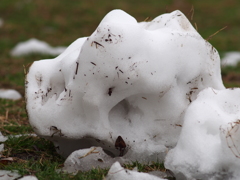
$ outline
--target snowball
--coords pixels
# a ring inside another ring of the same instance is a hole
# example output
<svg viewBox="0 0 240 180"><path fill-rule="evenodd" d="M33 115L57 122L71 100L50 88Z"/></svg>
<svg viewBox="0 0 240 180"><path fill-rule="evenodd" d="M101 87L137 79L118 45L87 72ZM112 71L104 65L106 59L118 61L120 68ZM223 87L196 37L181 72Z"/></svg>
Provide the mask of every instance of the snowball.
<svg viewBox="0 0 240 180"><path fill-rule="evenodd" d="M52 47L47 43L43 41L38 40L34 38L33 38L23 42L21 42L16 45L11 52L11 55L14 56L18 56L27 55L32 53L36 53L53 55L58 55L62 53L66 48L64 47Z"/></svg>
<svg viewBox="0 0 240 180"><path fill-rule="evenodd" d="M233 89L219 90L208 88L200 92L196 100L190 105L185 114L183 128L176 147L168 152L165 162L165 167L173 171L177 178L184 177L187 179L211 179L209 178L218 179L239 179L240 175L239 171L240 165L240 143L239 139L240 135L240 88Z"/></svg>
<svg viewBox="0 0 240 180"><path fill-rule="evenodd" d="M223 67L226 66L237 66L237 65L240 60L240 52L236 52L232 51L234 52L229 52L225 53L223 58L222 59L221 63Z"/></svg>
<svg viewBox="0 0 240 180"><path fill-rule="evenodd" d="M119 162L115 162L111 167L106 177L106 180L163 180L163 179L153 175L151 175L147 173L133 171L126 169L122 168Z"/></svg>
<svg viewBox="0 0 240 180"><path fill-rule="evenodd" d="M183 14L179 11L161 15L151 22L139 23L131 16L120 10L114 10L107 14L97 28L90 37L78 39L59 56L54 59L37 61L33 63L26 78L26 89L27 107L30 123L37 134L53 141L59 153L66 157L76 150L89 148L93 146L100 147L109 155L113 157L121 156L127 160L143 162L162 161L167 153L168 149L175 146L182 128L183 116L186 109L196 97L199 92L208 86L217 89L224 89L220 72L220 59L216 50L198 34Z"/></svg>
<svg viewBox="0 0 240 180"><path fill-rule="evenodd" d="M21 94L17 91L13 89L0 89L0 98L4 99L8 99L17 100L22 98Z"/></svg>

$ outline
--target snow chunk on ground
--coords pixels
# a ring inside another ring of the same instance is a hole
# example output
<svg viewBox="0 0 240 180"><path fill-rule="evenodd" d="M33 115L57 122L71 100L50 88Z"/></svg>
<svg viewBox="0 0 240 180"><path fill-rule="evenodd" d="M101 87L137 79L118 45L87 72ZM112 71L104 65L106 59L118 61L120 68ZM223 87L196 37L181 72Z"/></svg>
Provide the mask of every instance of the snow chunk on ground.
<svg viewBox="0 0 240 180"><path fill-rule="evenodd" d="M111 167L106 177L106 180L165 180L161 178L153 175L151 175L147 173L139 172L132 170L133 171L126 169L122 168L119 162L115 162Z"/></svg>
<svg viewBox="0 0 240 180"><path fill-rule="evenodd" d="M229 52L225 53L223 59L222 57L222 62L221 60L222 67L229 66L237 66L238 62L240 62L240 52L238 52L232 51L234 52Z"/></svg>
<svg viewBox="0 0 240 180"><path fill-rule="evenodd" d="M52 47L47 43L43 41L38 40L34 38L33 38L23 42L21 42L16 45L11 52L11 55L14 56L18 56L27 55L33 53L47 54L55 56L61 54L64 50L65 52L66 47Z"/></svg>
<svg viewBox="0 0 240 180"><path fill-rule="evenodd" d="M219 90L208 88L200 92L200 93L195 101L190 105L185 114L183 127L177 146L168 153L165 162L165 167L174 172L177 178L192 179L228 179L237 180L240 176L239 167L240 169L240 139L239 141L240 133L240 88L233 89Z"/></svg>
<svg viewBox="0 0 240 180"><path fill-rule="evenodd" d="M122 157L129 160L142 162L163 161L168 149L175 146L182 128L183 116L190 103L194 101L198 93L207 87L212 87L216 89L225 89L222 82L220 71L220 59L217 51L206 41L201 37L184 15L179 11L161 15L151 22L139 23L131 16L122 10L114 10L107 14L90 37L78 39L68 47L66 51L54 59L37 61L33 63L26 78L26 88L27 108L30 122L37 134L54 142L59 153L66 157L76 150L89 148L93 146L102 148L110 157Z"/></svg>
<svg viewBox="0 0 240 180"><path fill-rule="evenodd" d="M8 99L17 100L22 98L21 94L17 91L12 89L0 89L0 98L4 99Z"/></svg>
<svg viewBox="0 0 240 180"><path fill-rule="evenodd" d="M79 171L88 171L92 169L92 168L96 168L100 167L102 168L106 168L110 167L113 163L117 161L123 162L125 161L121 158L113 158L106 154L101 147L91 147L91 148L74 151L66 160L64 163L64 167L62 169L63 172L72 173L74 174L78 172Z"/></svg>

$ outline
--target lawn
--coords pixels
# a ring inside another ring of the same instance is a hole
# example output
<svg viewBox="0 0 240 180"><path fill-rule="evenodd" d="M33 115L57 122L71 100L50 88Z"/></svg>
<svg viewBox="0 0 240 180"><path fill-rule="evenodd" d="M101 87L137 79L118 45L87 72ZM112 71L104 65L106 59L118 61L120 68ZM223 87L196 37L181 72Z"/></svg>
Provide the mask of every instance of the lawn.
<svg viewBox="0 0 240 180"><path fill-rule="evenodd" d="M137 1L129 0L125 0L119 1L115 0L109 1L105 0L97 1L91 0L73 1L65 0L58 1L56 0L49 1L39 0L1 0L0 5L0 17L3 21L3 25L0 28L0 53L1 57L0 62L0 88L12 88L17 90L24 96L24 66L28 67L33 61L49 58L53 58L52 56L33 54L22 57L12 57L10 53L12 49L18 42L27 40L31 38L36 38L46 42L53 46L67 46L79 37L90 36L106 13L113 9L122 9L134 17L140 22L148 18L152 19L161 14L178 9L182 11L196 28L203 38L208 39L211 44L219 51L220 55L227 51L240 51L240 38L239 34L240 30L239 24L240 20L240 1L234 0L211 0L207 1L187 0L151 0L147 1L141 0ZM10 170L17 169L23 175L32 174L36 175L39 179L102 179L108 170L94 169L89 172L79 173L75 176L55 173L55 169L62 167L64 159L56 153L51 142L34 136L23 136L18 138L12 136L5 144L5 149L2 154L5 157L13 157L13 161L9 162L4 162L0 161L0 169ZM4 136L13 135L34 133L28 122L28 118L25 109L25 103L24 98L20 100L15 101L0 99L0 130ZM227 67L222 70L223 79L226 87L236 87L240 86L240 66L235 67ZM143 171L149 171L153 169L163 170L162 163L155 163L152 167L136 163L125 166L131 169L135 164ZM227 26L224 30L220 31L219 30Z"/></svg>

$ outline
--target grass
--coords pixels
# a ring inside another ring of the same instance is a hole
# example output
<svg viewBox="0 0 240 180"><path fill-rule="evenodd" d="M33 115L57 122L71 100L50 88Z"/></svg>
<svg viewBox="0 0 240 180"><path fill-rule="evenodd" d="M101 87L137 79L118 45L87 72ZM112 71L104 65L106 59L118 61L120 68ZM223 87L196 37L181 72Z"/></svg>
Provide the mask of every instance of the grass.
<svg viewBox="0 0 240 180"><path fill-rule="evenodd" d="M21 175L33 175L37 176L39 180L52 179L101 179L108 171L104 169L93 169L89 172L80 172L74 176L70 174L59 173L55 171L63 166L64 159L57 154L52 143L42 138L37 137L33 136L22 136L20 137L10 137L5 143L5 149L6 149L3 153L3 157L7 157L11 156L14 160L5 164L4 165L0 163L0 169L2 168L6 170L18 170Z"/></svg>
<svg viewBox="0 0 240 180"><path fill-rule="evenodd" d="M101 179L107 175L108 169L104 169L94 168L90 171L86 172L79 172L74 176L70 174L59 173L55 170L62 168L63 167L64 159L57 154L52 143L42 138L37 137L33 136L28 136L12 137L10 136L8 140L4 143L5 145L5 149L2 153L3 157L12 157L13 161L6 162L2 163L0 162L0 169L11 170L18 170L21 175L33 175L37 176L39 180L52 179L74 179L78 180L95 179ZM137 162L133 162L132 164L127 164L123 167L130 169L137 167L139 171L143 172L156 171L164 171L164 167L162 163L155 162L150 165L141 164Z"/></svg>
<svg viewBox="0 0 240 180"><path fill-rule="evenodd" d="M187 0L171 0L163 1L151 0L147 1L141 0L137 1L129 0L125 0L119 1L115 0L109 1L105 0L97 1L92 0L74 1L63 0L59 1L55 0L50 1L36 0L32 1L26 0L1 0L0 5L0 17L5 22L0 29L0 88L12 88L17 90L24 96L24 74L23 65L26 66L36 60L42 59L53 58L53 57L44 55L34 54L22 57L12 57L10 53L12 49L18 42L27 40L33 37L47 42L53 46L67 46L79 37L89 36L95 29L106 13L113 9L122 9L135 17L138 21L142 21L148 17L152 19L158 15L178 9L180 10L191 20L192 24L196 23L200 34L206 39L227 25L227 28L212 37L209 41L221 54L226 51L240 51L239 25L240 13L239 14L240 1L225 1L211 0L207 1ZM107 173L107 169L94 169L88 172L80 172L75 176L56 173L56 169L62 167L64 160L55 151L52 143L39 137L29 136L22 136L20 137L10 137L5 143L5 151L1 154L5 157L12 157L14 161L8 162L4 162L0 161L0 169L13 170L17 170L23 175L32 174L36 175L39 179L102 179ZM0 99L0 130L4 136L23 134L30 134L34 132L29 124L26 112L24 99L15 101ZM222 69L222 73L224 84L228 87L240 87L240 64L236 67L227 67ZM155 163L151 166L135 163L126 165L124 167L131 169L136 165L140 171L146 172L156 170L164 170L162 163ZM194 12L191 8L194 7Z"/></svg>

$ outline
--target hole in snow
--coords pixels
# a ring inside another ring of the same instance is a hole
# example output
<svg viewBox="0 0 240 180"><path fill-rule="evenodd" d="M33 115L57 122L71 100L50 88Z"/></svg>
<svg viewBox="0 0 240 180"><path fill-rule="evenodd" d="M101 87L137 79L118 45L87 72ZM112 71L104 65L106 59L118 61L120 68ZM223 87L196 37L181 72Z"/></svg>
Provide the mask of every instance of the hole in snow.
<svg viewBox="0 0 240 180"><path fill-rule="evenodd" d="M126 146L125 141L121 138L123 137L119 136L118 137L116 140L115 144L115 148L119 150L120 152L119 156L123 156L124 154L124 153Z"/></svg>
<svg viewBox="0 0 240 180"><path fill-rule="evenodd" d="M135 106L131 105L127 99L124 99L121 101L112 108L109 113L109 121L110 125L112 128L117 130L115 133L119 135L122 135L122 137L126 137L129 132L129 128L138 128L139 122L144 114L142 110Z"/></svg>

